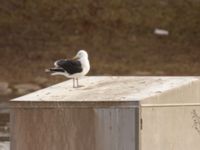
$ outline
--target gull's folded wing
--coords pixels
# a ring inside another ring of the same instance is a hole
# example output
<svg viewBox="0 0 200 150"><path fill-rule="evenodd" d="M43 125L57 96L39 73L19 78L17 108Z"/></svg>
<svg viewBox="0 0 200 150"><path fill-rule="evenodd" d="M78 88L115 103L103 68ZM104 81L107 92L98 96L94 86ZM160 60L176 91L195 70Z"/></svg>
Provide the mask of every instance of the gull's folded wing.
<svg viewBox="0 0 200 150"><path fill-rule="evenodd" d="M66 72L70 74L74 74L77 73L82 72L83 69L82 68L80 61L70 60L66 60L62 59L57 61L56 60L56 65L59 67L63 68Z"/></svg>

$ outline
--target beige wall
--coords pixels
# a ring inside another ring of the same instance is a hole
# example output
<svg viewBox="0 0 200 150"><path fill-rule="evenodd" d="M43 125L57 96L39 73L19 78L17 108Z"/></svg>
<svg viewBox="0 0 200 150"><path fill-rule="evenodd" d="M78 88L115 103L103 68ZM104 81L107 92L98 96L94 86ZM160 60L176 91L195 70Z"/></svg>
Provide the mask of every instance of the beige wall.
<svg viewBox="0 0 200 150"><path fill-rule="evenodd" d="M142 107L142 111L141 115L143 120L143 128L141 131L141 142L142 150L199 150L200 148L200 106L174 106L169 107Z"/></svg>
<svg viewBox="0 0 200 150"><path fill-rule="evenodd" d="M159 92L159 89L158 92L156 95L152 96L146 98L141 101L142 106L147 106L164 105L176 105L176 104L180 105L189 104L187 105L196 104L200 104L200 80L194 80L196 81L191 81L190 83L183 85L182 85L178 87L167 90L164 92ZM165 84L162 85L165 86Z"/></svg>

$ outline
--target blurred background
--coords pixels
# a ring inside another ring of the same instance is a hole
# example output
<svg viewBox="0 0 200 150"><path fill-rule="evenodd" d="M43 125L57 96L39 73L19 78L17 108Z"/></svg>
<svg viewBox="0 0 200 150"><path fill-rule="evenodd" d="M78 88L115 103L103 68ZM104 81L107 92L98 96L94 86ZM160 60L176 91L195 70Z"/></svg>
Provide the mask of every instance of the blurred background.
<svg viewBox="0 0 200 150"><path fill-rule="evenodd" d="M45 73L44 69L52 66L54 61L61 58L72 58L80 48L88 51L91 63L91 70L89 75L135 75L139 76L160 75L200 75L200 0L83 0L3 0L0 5L0 141L9 141L9 112L6 102L10 99L45 87L66 80L64 77L52 77ZM0 145L0 150L4 148Z"/></svg>

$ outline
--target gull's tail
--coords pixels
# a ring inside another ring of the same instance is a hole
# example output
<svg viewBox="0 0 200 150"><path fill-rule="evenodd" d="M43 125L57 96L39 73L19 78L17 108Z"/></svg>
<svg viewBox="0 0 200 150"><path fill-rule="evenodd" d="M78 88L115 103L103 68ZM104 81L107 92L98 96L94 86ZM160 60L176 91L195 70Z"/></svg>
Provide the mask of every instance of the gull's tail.
<svg viewBox="0 0 200 150"><path fill-rule="evenodd" d="M50 73L52 74L50 75L62 75L68 77L68 74L64 69L60 68L51 68L49 69L45 69L45 72Z"/></svg>
<svg viewBox="0 0 200 150"><path fill-rule="evenodd" d="M45 69L45 72L55 73L56 72L63 72L64 74L65 70L61 68L51 68L49 69Z"/></svg>

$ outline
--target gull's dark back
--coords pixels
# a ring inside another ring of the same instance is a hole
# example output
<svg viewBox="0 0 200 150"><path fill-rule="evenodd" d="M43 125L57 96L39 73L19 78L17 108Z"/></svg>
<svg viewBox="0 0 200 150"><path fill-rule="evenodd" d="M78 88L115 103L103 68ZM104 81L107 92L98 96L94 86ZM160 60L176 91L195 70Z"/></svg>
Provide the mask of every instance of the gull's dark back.
<svg viewBox="0 0 200 150"><path fill-rule="evenodd" d="M62 68L67 72L70 74L73 74L82 72L82 67L80 61L74 60L66 60L62 59L57 61L56 60L56 65L61 68Z"/></svg>

